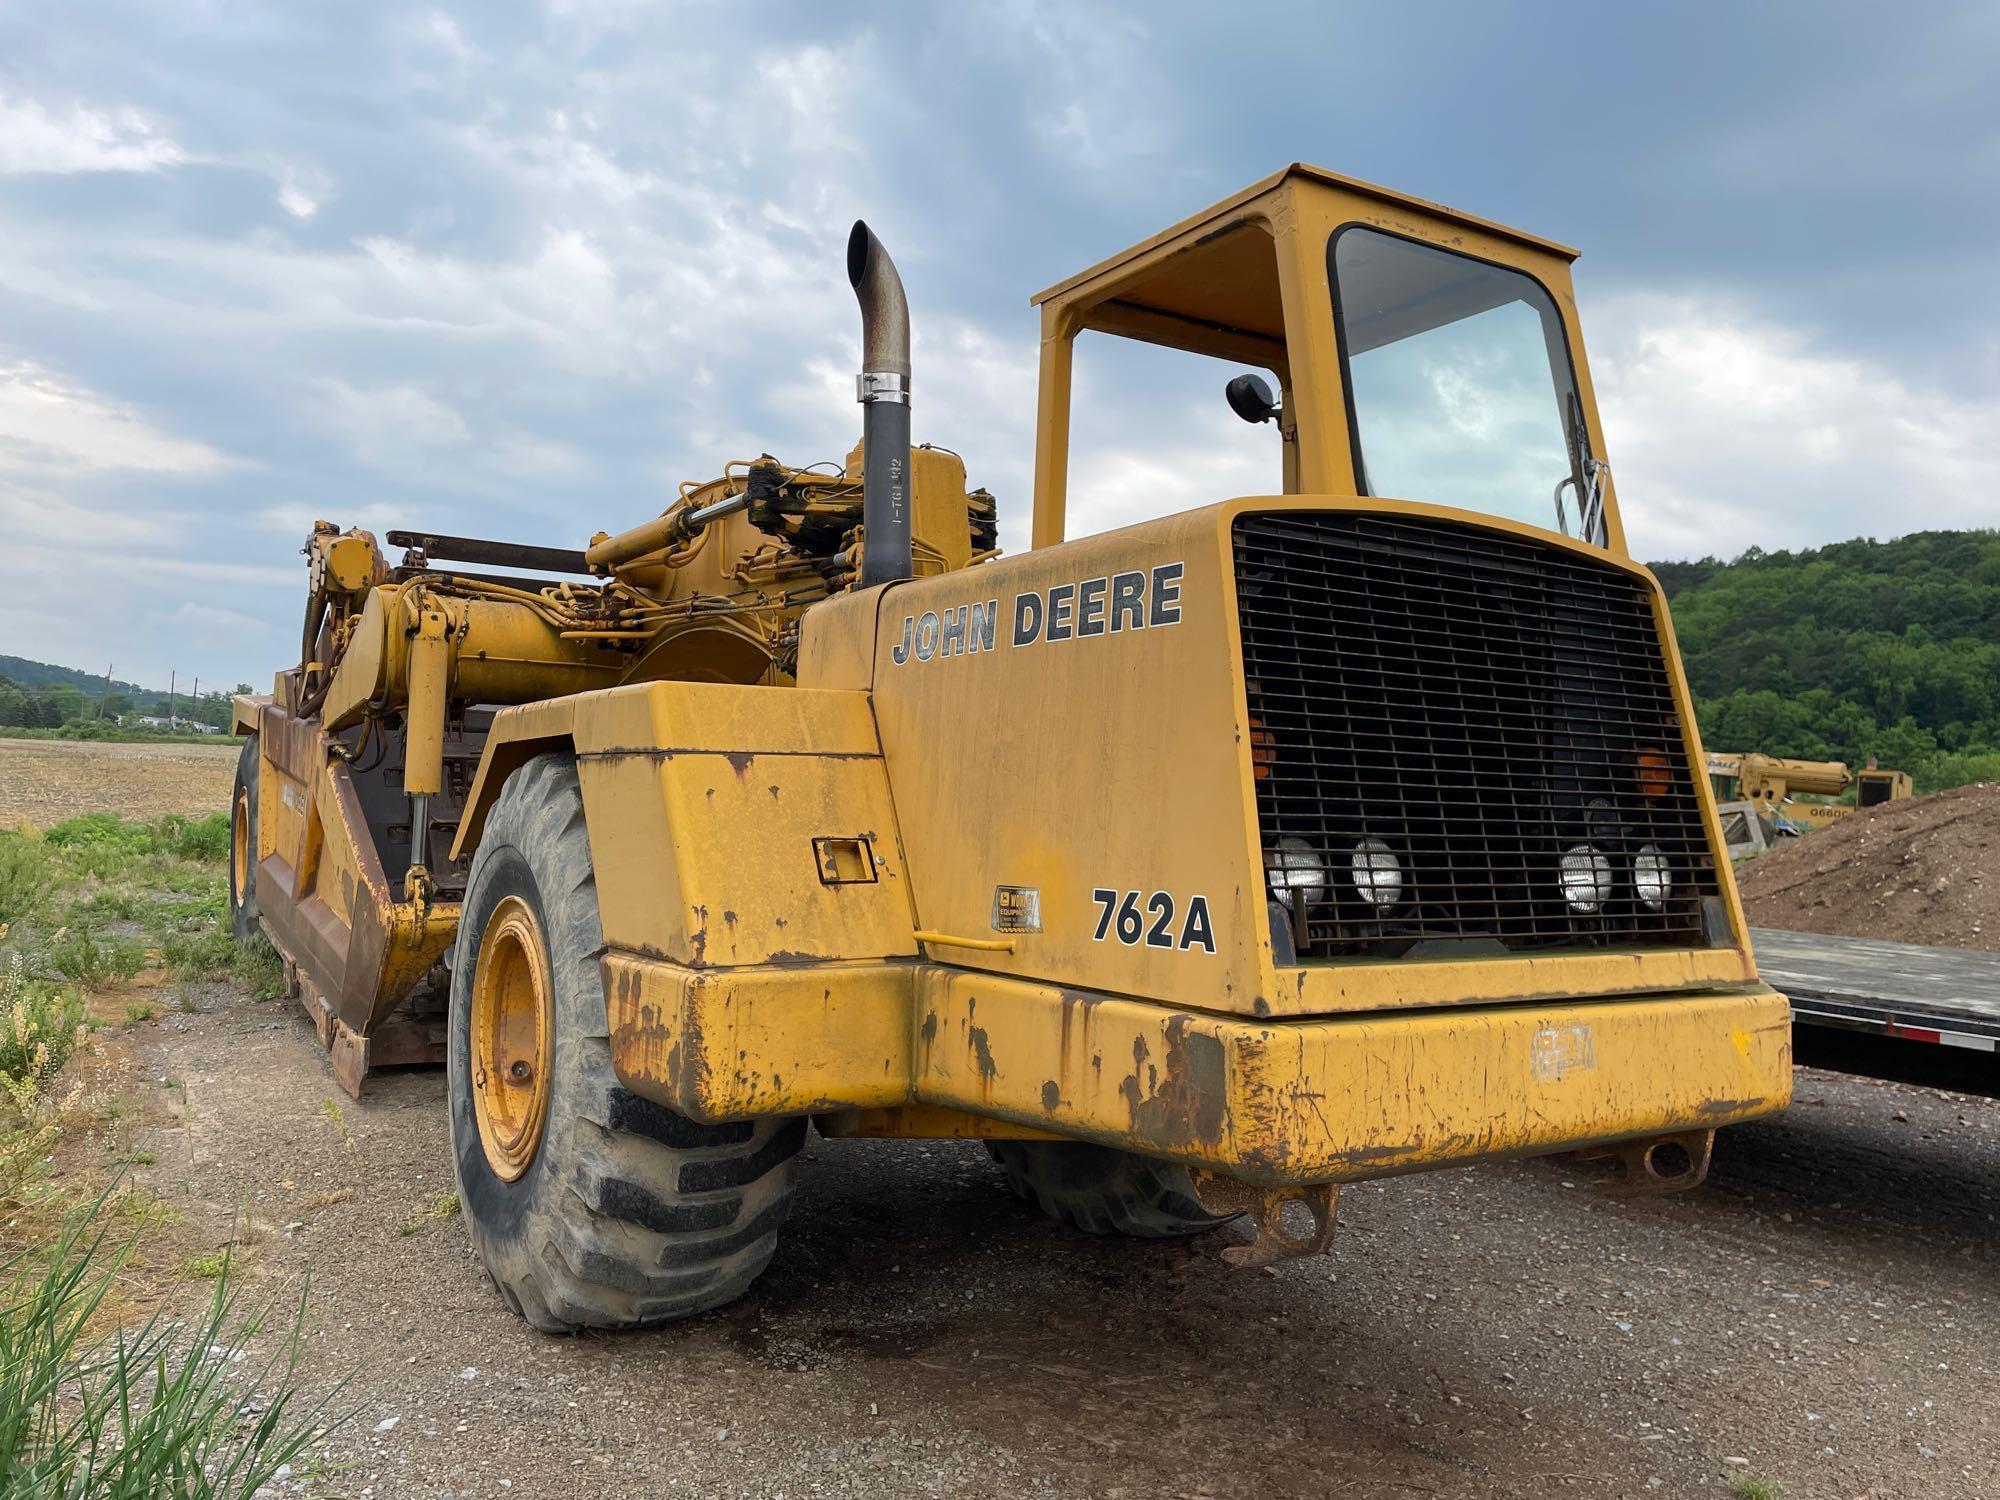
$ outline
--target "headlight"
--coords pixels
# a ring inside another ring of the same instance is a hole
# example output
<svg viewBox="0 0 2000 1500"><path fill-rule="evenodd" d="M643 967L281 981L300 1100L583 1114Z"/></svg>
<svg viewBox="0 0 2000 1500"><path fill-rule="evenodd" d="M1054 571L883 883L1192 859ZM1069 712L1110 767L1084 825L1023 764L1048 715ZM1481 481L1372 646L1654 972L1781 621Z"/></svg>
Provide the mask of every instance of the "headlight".
<svg viewBox="0 0 2000 1500"><path fill-rule="evenodd" d="M1565 852L1560 861L1559 878L1563 895L1571 909L1581 914L1595 913L1611 896L1613 873L1609 859L1589 845L1577 845Z"/></svg>
<svg viewBox="0 0 2000 1500"><path fill-rule="evenodd" d="M1672 892L1672 879L1670 867L1666 857L1656 846L1649 845L1642 848L1633 859L1633 878L1635 890L1640 900L1650 909L1659 910L1663 908Z"/></svg>
<svg viewBox="0 0 2000 1500"><path fill-rule="evenodd" d="M1388 845L1379 839L1364 838L1355 845L1350 858L1350 872L1357 894L1365 901L1381 909L1392 907L1401 899L1404 882L1400 861Z"/></svg>
<svg viewBox="0 0 2000 1500"><path fill-rule="evenodd" d="M1283 838L1266 857L1267 882L1274 898L1291 909L1296 898L1309 903L1324 900L1327 891L1328 872L1325 862L1311 846L1298 838Z"/></svg>

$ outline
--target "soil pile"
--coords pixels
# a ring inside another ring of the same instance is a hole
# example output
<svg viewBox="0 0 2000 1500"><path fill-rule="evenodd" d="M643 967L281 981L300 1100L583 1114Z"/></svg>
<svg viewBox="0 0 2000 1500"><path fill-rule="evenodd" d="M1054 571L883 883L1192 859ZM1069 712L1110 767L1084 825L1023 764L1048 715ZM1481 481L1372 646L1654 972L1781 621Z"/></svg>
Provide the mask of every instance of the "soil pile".
<svg viewBox="0 0 2000 1500"><path fill-rule="evenodd" d="M1738 882L1749 919L1755 926L1920 944L2000 951L2000 784L1982 783L1857 812L1830 828L1783 841L1777 848L1737 866Z"/></svg>

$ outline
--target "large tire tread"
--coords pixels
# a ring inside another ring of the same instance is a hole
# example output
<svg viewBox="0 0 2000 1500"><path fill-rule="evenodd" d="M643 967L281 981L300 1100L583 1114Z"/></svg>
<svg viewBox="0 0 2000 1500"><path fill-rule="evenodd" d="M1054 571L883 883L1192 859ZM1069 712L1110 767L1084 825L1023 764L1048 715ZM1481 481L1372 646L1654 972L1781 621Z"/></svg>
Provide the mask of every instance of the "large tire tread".
<svg viewBox="0 0 2000 1500"><path fill-rule="evenodd" d="M1207 1213L1198 1200L1187 1167L1095 1144L1077 1142L989 1141L988 1152L1001 1166L1010 1189L1050 1217L1091 1235L1148 1238L1182 1237L1216 1229L1236 1216Z"/></svg>
<svg viewBox="0 0 2000 1500"><path fill-rule="evenodd" d="M255 733L247 737L241 749L231 793L230 809L232 842L228 897L232 936L239 945L250 945L261 935L261 917L256 894L260 766L260 739ZM237 801L246 791L247 795L247 845L249 853L240 892L238 888L234 862L234 838Z"/></svg>
<svg viewBox="0 0 2000 1500"><path fill-rule="evenodd" d="M502 1297L529 1322L548 1331L641 1326L692 1316L740 1298L768 1263L792 1201L791 1164L803 1141L804 1120L765 1120L710 1125L690 1120L625 1090L613 1071L598 961L602 932L577 772L570 756L537 756L509 778L489 816L469 879L453 977L451 1055L454 1155L473 1240ZM555 987L555 1075L547 1130L536 1158L516 1183L492 1176L480 1147L466 1074L472 972L485 919L502 895L520 894L524 867L538 901Z"/></svg>

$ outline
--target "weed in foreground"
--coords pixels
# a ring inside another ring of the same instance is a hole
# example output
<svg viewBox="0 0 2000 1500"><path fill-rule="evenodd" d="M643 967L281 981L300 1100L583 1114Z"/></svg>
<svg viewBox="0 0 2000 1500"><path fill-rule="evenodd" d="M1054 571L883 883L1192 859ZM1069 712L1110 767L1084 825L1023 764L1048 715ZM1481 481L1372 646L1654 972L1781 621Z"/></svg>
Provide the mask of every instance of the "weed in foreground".
<svg viewBox="0 0 2000 1500"><path fill-rule="evenodd" d="M174 814L150 821L127 819L111 813L91 813L59 822L44 833L45 842L58 848L72 850L111 849L136 857L160 854L207 862L220 862L227 857L230 838L229 816L219 811L198 819Z"/></svg>
<svg viewBox="0 0 2000 1500"><path fill-rule="evenodd" d="M432 1222L458 1215L461 1211L460 1195L453 1189L438 1194L416 1218L399 1225L398 1234L407 1237L415 1234Z"/></svg>
<svg viewBox="0 0 2000 1500"><path fill-rule="evenodd" d="M0 1261L0 1469L14 1493L59 1497L109 1495L175 1496L187 1500L247 1500L284 1465L298 1460L318 1433L350 1415L334 1408L342 1386L309 1400L295 1386L305 1298L272 1353L257 1361L247 1349L266 1312L240 1313L227 1259L223 1256L204 1310L182 1322L160 1311L138 1326L93 1343L84 1330L110 1293L132 1247L109 1242L100 1200L89 1212L72 1218L52 1244Z"/></svg>
<svg viewBox="0 0 2000 1500"><path fill-rule="evenodd" d="M355 1143L339 1104L330 1097L323 1097L322 1110L332 1127L346 1146L351 1150L355 1150Z"/></svg>
<svg viewBox="0 0 2000 1500"><path fill-rule="evenodd" d="M217 919L192 932L168 932L161 942L161 959L177 980L184 984L233 979L256 999L271 999L283 993L283 967L274 949L261 936L248 944L238 945L226 926Z"/></svg>
<svg viewBox="0 0 2000 1500"><path fill-rule="evenodd" d="M36 914L46 901L51 883L51 862L43 841L31 833L11 833L0 840L0 928Z"/></svg>
<svg viewBox="0 0 2000 1500"><path fill-rule="evenodd" d="M65 927L57 932L41 954L41 962L65 980L93 990L111 983L129 980L144 966L146 954L142 946L131 939L99 936L82 927Z"/></svg>
<svg viewBox="0 0 2000 1500"><path fill-rule="evenodd" d="M80 999L72 989L29 978L21 953L12 954L0 976L0 1086L21 1114L29 1113L30 1096L38 1093L88 1039Z"/></svg>
<svg viewBox="0 0 2000 1500"><path fill-rule="evenodd" d="M1775 1481L1740 1475L1733 1483L1731 1491L1736 1500L1783 1500L1783 1490L1781 1485Z"/></svg>

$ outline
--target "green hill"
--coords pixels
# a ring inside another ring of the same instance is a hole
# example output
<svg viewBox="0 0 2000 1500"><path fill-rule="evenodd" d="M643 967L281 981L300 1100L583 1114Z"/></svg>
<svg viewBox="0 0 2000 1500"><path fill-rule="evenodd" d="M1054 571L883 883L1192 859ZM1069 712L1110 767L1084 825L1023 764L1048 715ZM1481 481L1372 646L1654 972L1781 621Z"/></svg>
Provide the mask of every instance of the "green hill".
<svg viewBox="0 0 2000 1500"><path fill-rule="evenodd" d="M0 676L29 691L36 691L56 686L72 686L94 699L106 691L103 675L7 655L0 655ZM129 682L115 679L110 684L111 691L124 693L135 698L154 696L156 690L144 688Z"/></svg>
<svg viewBox="0 0 2000 1500"><path fill-rule="evenodd" d="M1921 532L1886 542L1857 540L1799 552L1749 550L1734 560L1652 563L1668 593L1706 744L1713 748L1840 760L1859 766L1872 753L1882 765L1912 771L1922 791L2000 776L2000 531Z"/></svg>
<svg viewBox="0 0 2000 1500"><path fill-rule="evenodd" d="M81 670L0 654L0 729L75 734L79 725L98 731L123 719L128 729L143 717L175 716L226 729L230 722L231 694L211 687L196 700L190 697L191 682L178 684L178 691L148 689L114 678L107 689L104 678Z"/></svg>

